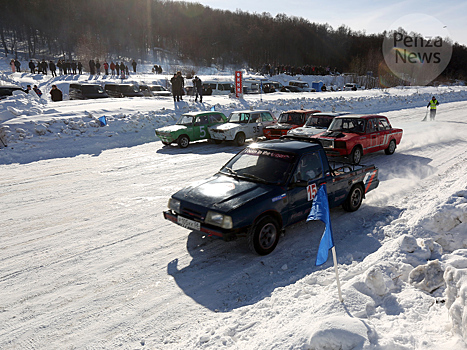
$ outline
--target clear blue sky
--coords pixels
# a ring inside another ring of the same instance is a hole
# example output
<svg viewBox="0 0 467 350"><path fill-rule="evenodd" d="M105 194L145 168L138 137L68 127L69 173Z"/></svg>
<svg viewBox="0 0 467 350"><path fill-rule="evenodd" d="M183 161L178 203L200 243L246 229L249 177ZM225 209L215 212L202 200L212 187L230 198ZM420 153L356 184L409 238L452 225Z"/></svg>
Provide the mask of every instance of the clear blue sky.
<svg viewBox="0 0 467 350"><path fill-rule="evenodd" d="M245 12L261 14L266 11L274 17L280 13L290 16L302 17L312 22L323 24L327 23L336 30L342 23L355 31L364 31L368 34L379 33L391 28L391 24L405 17L407 25L413 24L418 14L428 15L437 19L436 26L441 25L439 34L443 34L443 37L448 36L454 41L467 46L467 0L441 1L426 0L388 1L373 0L355 1L332 0L328 1L286 0L237 0L233 1L221 0L183 0L208 6L214 9L228 10L234 12L238 9Z"/></svg>

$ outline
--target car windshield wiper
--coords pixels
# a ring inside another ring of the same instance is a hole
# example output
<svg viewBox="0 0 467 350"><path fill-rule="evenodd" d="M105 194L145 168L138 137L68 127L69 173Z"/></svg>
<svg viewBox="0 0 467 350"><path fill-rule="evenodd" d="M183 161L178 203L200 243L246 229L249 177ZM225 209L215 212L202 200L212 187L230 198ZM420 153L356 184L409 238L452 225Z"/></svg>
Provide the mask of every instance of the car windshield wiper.
<svg viewBox="0 0 467 350"><path fill-rule="evenodd" d="M264 179L253 174L247 173L242 173L241 176L253 179L259 182L266 183L268 183L268 181Z"/></svg>
<svg viewBox="0 0 467 350"><path fill-rule="evenodd" d="M228 172L229 173L235 177L238 178L238 173L232 169L228 167L225 167L221 170L227 170Z"/></svg>

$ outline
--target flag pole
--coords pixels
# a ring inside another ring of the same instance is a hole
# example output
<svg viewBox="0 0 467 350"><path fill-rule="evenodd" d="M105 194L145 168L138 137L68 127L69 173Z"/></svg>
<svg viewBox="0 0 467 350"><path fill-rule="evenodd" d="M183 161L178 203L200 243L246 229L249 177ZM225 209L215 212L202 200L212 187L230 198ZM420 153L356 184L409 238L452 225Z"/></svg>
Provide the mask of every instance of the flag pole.
<svg viewBox="0 0 467 350"><path fill-rule="evenodd" d="M335 246L332 247L332 252L334 264L335 271L337 284L338 291L339 297L339 301L342 302L344 302L343 301L340 284L338 272L337 261Z"/></svg>

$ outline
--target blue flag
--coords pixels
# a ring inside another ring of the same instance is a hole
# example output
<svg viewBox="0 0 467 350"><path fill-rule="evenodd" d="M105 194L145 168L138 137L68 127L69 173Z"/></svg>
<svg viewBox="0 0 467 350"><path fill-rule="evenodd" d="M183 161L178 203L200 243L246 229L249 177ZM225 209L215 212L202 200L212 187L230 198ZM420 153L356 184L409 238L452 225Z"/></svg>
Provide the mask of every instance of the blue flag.
<svg viewBox="0 0 467 350"><path fill-rule="evenodd" d="M212 106L211 109L211 111L215 111L215 106Z"/></svg>
<svg viewBox="0 0 467 350"><path fill-rule="evenodd" d="M325 230L321 238L318 250L316 261L316 265L318 266L323 264L327 261L329 249L335 246L334 245L332 234L329 205L328 200L326 186L324 183L319 189L313 201L312 207L309 215L306 221L315 220L320 220L325 223Z"/></svg>

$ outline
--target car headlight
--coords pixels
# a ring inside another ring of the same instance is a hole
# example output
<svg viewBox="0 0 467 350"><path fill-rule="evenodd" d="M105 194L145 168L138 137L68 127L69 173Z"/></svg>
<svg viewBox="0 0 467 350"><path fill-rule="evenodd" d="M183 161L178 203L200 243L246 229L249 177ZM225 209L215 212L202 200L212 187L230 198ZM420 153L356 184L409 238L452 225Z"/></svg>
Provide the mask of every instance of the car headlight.
<svg viewBox="0 0 467 350"><path fill-rule="evenodd" d="M223 214L211 211L208 211L205 219L205 223L210 224L221 227L225 229L231 229L233 226L232 218L230 216L224 215Z"/></svg>
<svg viewBox="0 0 467 350"><path fill-rule="evenodd" d="M180 211L180 201L173 198L170 198L168 202L168 208L172 210L177 213L181 212Z"/></svg>

